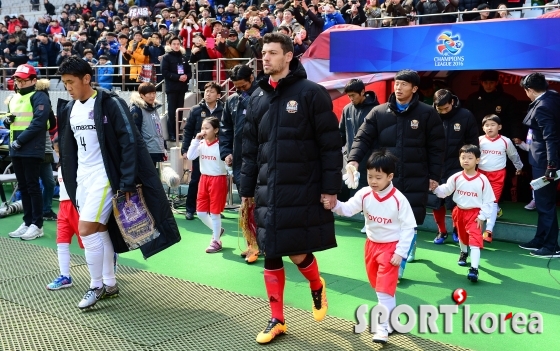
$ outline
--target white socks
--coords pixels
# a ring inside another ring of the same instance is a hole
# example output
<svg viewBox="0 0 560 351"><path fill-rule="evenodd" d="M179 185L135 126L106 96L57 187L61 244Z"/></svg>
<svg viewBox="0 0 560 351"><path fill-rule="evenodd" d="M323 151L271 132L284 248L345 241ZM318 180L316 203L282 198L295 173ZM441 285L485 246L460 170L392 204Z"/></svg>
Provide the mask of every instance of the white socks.
<svg viewBox="0 0 560 351"><path fill-rule="evenodd" d="M460 248L462 252L468 252L468 248L466 244L465 244L460 241L459 242Z"/></svg>
<svg viewBox="0 0 560 351"><path fill-rule="evenodd" d="M103 277L103 283L108 286L115 286L116 282L114 263L114 250L112 242L109 235L108 231L107 231L97 233L101 238L103 242L103 269L102 273Z"/></svg>
<svg viewBox="0 0 560 351"><path fill-rule="evenodd" d="M90 274L91 279L90 288L101 288L103 285L103 272L104 250L104 244L102 239L99 233L95 233L87 236L81 236L82 241L84 248L86 261Z"/></svg>
<svg viewBox="0 0 560 351"><path fill-rule="evenodd" d="M497 216L498 210L498 203L493 203L492 211L490 217L487 219L486 224L486 230L493 232L493 228L495 224Z"/></svg>
<svg viewBox="0 0 560 351"><path fill-rule="evenodd" d="M478 270L480 259L481 253L479 247L476 247L470 246L470 251L471 267L473 268L477 268Z"/></svg>
<svg viewBox="0 0 560 351"><path fill-rule="evenodd" d="M221 222L221 218L220 214L210 214L211 219L212 223L213 239L214 240L218 242L220 242Z"/></svg>
<svg viewBox="0 0 560 351"><path fill-rule="evenodd" d="M66 277L70 277L70 258L69 245L71 244L65 243L59 243L58 245L57 243L58 251L57 249L59 266L61 275Z"/></svg>
<svg viewBox="0 0 560 351"><path fill-rule="evenodd" d="M211 229L213 234L212 239L219 242L220 241L221 225L221 215L219 214L209 214L206 212L197 212L197 215L200 220L210 229Z"/></svg>
<svg viewBox="0 0 560 351"><path fill-rule="evenodd" d="M390 316L392 311L396 306L396 299L395 297L385 293L380 292L376 292L378 299L378 303L386 307L388 311ZM392 328L390 328L389 324L390 323L386 322L384 323L380 323L378 326L378 330L382 330L385 329L390 333L392 332Z"/></svg>

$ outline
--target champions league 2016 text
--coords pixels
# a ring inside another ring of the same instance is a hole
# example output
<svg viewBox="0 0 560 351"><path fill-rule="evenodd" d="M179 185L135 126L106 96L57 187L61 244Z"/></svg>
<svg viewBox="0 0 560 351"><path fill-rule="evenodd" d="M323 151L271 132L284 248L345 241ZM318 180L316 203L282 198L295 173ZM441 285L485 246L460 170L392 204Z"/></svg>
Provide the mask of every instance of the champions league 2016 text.
<svg viewBox="0 0 560 351"><path fill-rule="evenodd" d="M464 60L464 56L441 56L439 57L434 57L434 65L437 66L463 66Z"/></svg>

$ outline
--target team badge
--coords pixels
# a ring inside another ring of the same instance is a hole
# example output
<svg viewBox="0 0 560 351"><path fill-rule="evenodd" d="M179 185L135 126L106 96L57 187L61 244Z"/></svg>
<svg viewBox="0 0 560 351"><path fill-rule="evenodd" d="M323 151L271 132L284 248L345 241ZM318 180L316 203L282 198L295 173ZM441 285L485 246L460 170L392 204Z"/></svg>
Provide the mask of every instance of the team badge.
<svg viewBox="0 0 560 351"><path fill-rule="evenodd" d="M43 111L44 109L44 105L38 105L38 110Z"/></svg>
<svg viewBox="0 0 560 351"><path fill-rule="evenodd" d="M457 133L458 132L461 130L461 125L459 123L455 123L454 125L454 129Z"/></svg>
<svg viewBox="0 0 560 351"><path fill-rule="evenodd" d="M286 110L289 113L296 113L298 109L298 104L296 101L292 100L287 103Z"/></svg>
<svg viewBox="0 0 560 351"><path fill-rule="evenodd" d="M201 117L204 117L202 118L206 117L206 112L204 111L201 112Z"/></svg>
<svg viewBox="0 0 560 351"><path fill-rule="evenodd" d="M95 111L91 110L88 115L88 119L89 119L93 120L94 118L94 112Z"/></svg>
<svg viewBox="0 0 560 351"><path fill-rule="evenodd" d="M501 106L496 106L496 110L495 108L496 113L500 113L502 110Z"/></svg>
<svg viewBox="0 0 560 351"><path fill-rule="evenodd" d="M418 129L419 123L419 121L417 120L412 120L411 123L411 128L414 129Z"/></svg>

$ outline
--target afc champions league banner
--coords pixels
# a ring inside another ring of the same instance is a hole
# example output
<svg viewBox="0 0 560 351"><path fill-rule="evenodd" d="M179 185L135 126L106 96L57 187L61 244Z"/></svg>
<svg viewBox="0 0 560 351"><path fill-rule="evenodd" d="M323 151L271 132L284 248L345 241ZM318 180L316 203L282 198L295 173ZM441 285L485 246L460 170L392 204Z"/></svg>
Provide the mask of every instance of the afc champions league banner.
<svg viewBox="0 0 560 351"><path fill-rule="evenodd" d="M417 71L507 69L547 69L560 68L560 19L494 20L461 23L417 26L334 32L330 33L330 72L393 72L403 69L412 69Z"/></svg>

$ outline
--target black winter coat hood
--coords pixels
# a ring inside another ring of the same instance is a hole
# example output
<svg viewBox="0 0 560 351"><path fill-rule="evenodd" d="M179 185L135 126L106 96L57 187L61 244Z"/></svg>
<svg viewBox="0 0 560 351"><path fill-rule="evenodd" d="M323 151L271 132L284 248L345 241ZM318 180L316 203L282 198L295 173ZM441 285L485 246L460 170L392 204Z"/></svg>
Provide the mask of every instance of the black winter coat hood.
<svg viewBox="0 0 560 351"><path fill-rule="evenodd" d="M180 241L180 234L166 195L154 165L126 104L116 93L98 87L94 108L94 121L105 169L113 194L119 191L134 191L137 184L141 184L147 206L153 217L157 228L160 233L159 237L139 247L145 259L150 257ZM59 99L57 110L59 129L60 157L61 169L67 192L72 201L76 206L76 199L78 160L78 146L70 126L70 114L75 102ZM128 248L123 239L113 213L106 224L116 253L127 252Z"/></svg>

